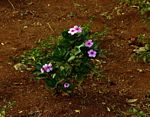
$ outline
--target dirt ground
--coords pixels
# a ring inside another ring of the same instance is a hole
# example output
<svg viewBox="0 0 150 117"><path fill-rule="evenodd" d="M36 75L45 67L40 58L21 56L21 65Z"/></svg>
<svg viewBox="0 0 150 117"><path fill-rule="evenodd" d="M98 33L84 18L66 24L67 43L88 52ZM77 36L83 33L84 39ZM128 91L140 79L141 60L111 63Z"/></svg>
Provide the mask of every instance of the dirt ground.
<svg viewBox="0 0 150 117"><path fill-rule="evenodd" d="M128 42L131 37L136 37L140 34L149 34L147 27L150 23L142 19L137 9L136 8L132 8L126 5L121 5L114 0L40 0L1 0L0 3L0 107L2 107L9 102L16 102L6 113L6 117L118 117L127 116L122 114L126 112L132 106L126 101L130 99L138 99L134 104L146 113L148 113L146 105L150 105L150 99L144 96L150 92L150 64L141 62L135 62L129 59L133 49ZM50 35L58 35L65 29L67 29L75 25L80 25L90 23L92 31L102 31L103 27L108 27L109 31L107 35L100 40L103 40L102 47L104 49L109 53L107 54L102 67L105 74L105 80L90 79L84 83L82 93L80 92L71 97L64 97L60 96L54 97L49 91L45 89L44 83L42 81L38 82L31 80L32 76L29 72L19 72L14 69L10 58L17 55L21 54L26 50L28 50L35 46L35 41L46 38ZM120 10L113 10L117 8Z"/></svg>

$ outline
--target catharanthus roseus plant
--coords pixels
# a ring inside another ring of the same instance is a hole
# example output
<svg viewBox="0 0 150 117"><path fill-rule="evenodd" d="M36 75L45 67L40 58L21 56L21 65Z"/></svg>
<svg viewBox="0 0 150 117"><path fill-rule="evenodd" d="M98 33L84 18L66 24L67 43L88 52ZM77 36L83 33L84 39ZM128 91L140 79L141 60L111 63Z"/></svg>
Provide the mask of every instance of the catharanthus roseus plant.
<svg viewBox="0 0 150 117"><path fill-rule="evenodd" d="M30 57L30 61L33 58L33 62L31 61L29 65L34 65L34 69L35 68L33 73L35 74L37 79L39 79L44 80L47 86L51 89L57 92L62 92L71 93L75 87L79 86L87 77L87 75L91 73L95 65L94 64L93 59L94 59L99 56L97 55L100 53L97 42L93 39L88 27L74 26L73 27L69 29L62 32L62 36L60 36L58 41L53 48L45 48L41 51L42 50L38 50L39 53L37 54L36 58L34 57ZM37 60L36 63L34 60Z"/></svg>

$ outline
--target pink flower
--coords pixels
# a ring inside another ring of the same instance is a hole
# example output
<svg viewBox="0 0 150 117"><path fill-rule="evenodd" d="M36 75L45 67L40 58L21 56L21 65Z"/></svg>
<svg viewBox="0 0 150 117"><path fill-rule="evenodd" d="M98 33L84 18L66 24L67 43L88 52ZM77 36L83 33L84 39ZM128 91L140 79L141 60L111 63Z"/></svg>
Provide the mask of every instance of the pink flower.
<svg viewBox="0 0 150 117"><path fill-rule="evenodd" d="M70 28L68 32L69 34L73 35L78 32L73 28Z"/></svg>
<svg viewBox="0 0 150 117"><path fill-rule="evenodd" d="M68 88L70 85L69 83L64 83L64 88Z"/></svg>
<svg viewBox="0 0 150 117"><path fill-rule="evenodd" d="M82 28L78 26L74 26L74 27L69 29L68 33L72 35L76 34L77 33L81 33L82 32Z"/></svg>
<svg viewBox="0 0 150 117"><path fill-rule="evenodd" d="M82 28L78 26L74 26L73 28L79 33L83 32L82 31Z"/></svg>
<svg viewBox="0 0 150 117"><path fill-rule="evenodd" d="M50 63L48 64L43 65L41 69L41 73L48 72L52 71L53 67L52 69L52 64Z"/></svg>
<svg viewBox="0 0 150 117"><path fill-rule="evenodd" d="M90 48L91 46L92 48L93 44L92 40L89 40L85 42L85 46Z"/></svg>
<svg viewBox="0 0 150 117"><path fill-rule="evenodd" d="M94 57L95 59L97 52L92 49L88 51L88 56L90 57Z"/></svg>

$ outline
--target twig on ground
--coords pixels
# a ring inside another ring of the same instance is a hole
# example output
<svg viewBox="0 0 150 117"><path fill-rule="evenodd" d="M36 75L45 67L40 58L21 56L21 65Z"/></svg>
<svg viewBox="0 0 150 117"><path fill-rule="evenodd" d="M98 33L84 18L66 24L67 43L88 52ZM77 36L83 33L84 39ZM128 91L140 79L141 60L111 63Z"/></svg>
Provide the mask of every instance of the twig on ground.
<svg viewBox="0 0 150 117"><path fill-rule="evenodd" d="M13 4L10 0L8 0L8 1L14 10L15 10L15 8Z"/></svg>
<svg viewBox="0 0 150 117"><path fill-rule="evenodd" d="M50 24L51 23L47 23L48 27L50 28L53 33L54 33L54 31Z"/></svg>

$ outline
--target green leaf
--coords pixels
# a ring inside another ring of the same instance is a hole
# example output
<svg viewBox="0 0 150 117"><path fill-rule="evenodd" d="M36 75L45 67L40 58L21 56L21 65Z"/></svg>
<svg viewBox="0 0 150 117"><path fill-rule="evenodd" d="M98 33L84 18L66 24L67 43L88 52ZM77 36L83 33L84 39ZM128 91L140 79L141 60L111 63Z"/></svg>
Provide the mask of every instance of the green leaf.
<svg viewBox="0 0 150 117"><path fill-rule="evenodd" d="M69 40L75 40L77 36L76 34L74 35L70 35L68 32L68 30L64 30L66 31L62 32L62 35L64 39Z"/></svg>
<svg viewBox="0 0 150 117"><path fill-rule="evenodd" d="M133 103L137 101L139 99L128 99L127 102L129 103Z"/></svg>
<svg viewBox="0 0 150 117"><path fill-rule="evenodd" d="M39 70L39 72L42 66L41 64L36 64L35 66L36 70Z"/></svg>
<svg viewBox="0 0 150 117"><path fill-rule="evenodd" d="M33 79L37 80L41 80L43 78L39 77L36 77Z"/></svg>
<svg viewBox="0 0 150 117"><path fill-rule="evenodd" d="M147 62L147 57L145 55L143 58L144 63L145 62Z"/></svg>
<svg viewBox="0 0 150 117"><path fill-rule="evenodd" d="M55 78L56 74L55 72L52 76L53 80Z"/></svg>
<svg viewBox="0 0 150 117"><path fill-rule="evenodd" d="M54 50L52 58L54 62L55 61L63 61L64 59L64 62L67 58L68 54L66 53L68 53L66 49L64 48L60 48L58 47Z"/></svg>
<svg viewBox="0 0 150 117"><path fill-rule="evenodd" d="M75 59L75 56L74 55L72 56L68 59L68 63L69 62Z"/></svg>
<svg viewBox="0 0 150 117"><path fill-rule="evenodd" d="M47 85L50 89L52 87L53 89L56 85L57 81L54 79L45 78L44 80L46 84L46 87Z"/></svg>

